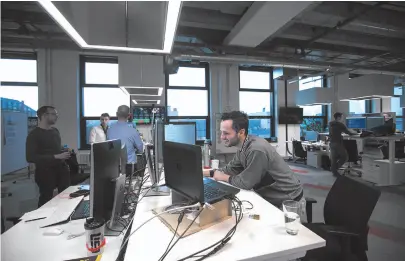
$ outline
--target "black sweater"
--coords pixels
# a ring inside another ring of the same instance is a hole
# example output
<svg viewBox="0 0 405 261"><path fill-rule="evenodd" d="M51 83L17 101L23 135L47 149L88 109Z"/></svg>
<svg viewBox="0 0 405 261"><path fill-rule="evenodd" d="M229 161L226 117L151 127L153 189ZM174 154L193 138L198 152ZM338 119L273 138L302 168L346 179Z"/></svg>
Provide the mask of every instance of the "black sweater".
<svg viewBox="0 0 405 261"><path fill-rule="evenodd" d="M52 128L48 130L37 127L30 132L27 138L26 143L26 160L31 163L35 163L37 167L46 166L54 166L62 163L62 160L55 159L54 155L61 153L61 138L58 129L52 127Z"/></svg>

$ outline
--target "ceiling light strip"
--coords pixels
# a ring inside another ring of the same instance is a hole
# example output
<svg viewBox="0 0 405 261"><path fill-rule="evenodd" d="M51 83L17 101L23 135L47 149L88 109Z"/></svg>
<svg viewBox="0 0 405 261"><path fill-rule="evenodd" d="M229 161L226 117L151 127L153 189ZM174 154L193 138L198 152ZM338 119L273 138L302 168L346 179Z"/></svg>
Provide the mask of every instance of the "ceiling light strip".
<svg viewBox="0 0 405 261"><path fill-rule="evenodd" d="M170 53L172 49L173 44L176 30L180 14L181 6L181 1L168 1L168 5L165 28L164 45L163 49L134 48L128 47L111 46L95 45L88 45L84 39L80 35L69 22L55 6L51 1L40 0L39 3L47 12L66 32L81 48L88 49L97 49L101 50L122 51L135 52L158 53Z"/></svg>

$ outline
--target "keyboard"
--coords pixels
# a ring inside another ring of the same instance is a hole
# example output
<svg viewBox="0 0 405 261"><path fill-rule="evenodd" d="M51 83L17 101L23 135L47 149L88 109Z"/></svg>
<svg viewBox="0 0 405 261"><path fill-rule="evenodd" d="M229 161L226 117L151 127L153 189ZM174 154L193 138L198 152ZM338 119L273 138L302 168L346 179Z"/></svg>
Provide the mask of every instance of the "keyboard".
<svg viewBox="0 0 405 261"><path fill-rule="evenodd" d="M71 220L84 219L90 216L90 201L88 200L84 201L82 201L75 210L71 217Z"/></svg>
<svg viewBox="0 0 405 261"><path fill-rule="evenodd" d="M212 187L206 184L204 186L204 197L207 199L219 197L224 196L224 192L218 189L219 188Z"/></svg>

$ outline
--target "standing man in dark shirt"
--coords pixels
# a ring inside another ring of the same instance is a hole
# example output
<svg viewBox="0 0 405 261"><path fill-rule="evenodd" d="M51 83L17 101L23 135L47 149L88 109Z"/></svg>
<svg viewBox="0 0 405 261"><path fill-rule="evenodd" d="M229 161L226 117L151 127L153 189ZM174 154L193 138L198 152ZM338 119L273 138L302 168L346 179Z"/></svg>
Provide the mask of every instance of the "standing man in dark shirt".
<svg viewBox="0 0 405 261"><path fill-rule="evenodd" d="M53 190L57 187L59 193L70 186L70 177L69 168L65 160L70 158L70 152L62 152L61 138L58 129L52 126L55 124L58 118L58 114L55 108L51 106L44 106L38 109L37 114L39 121L38 127L31 131L28 136L26 142L26 156L27 162L35 163L35 180L39 188L40 196L38 204L38 208L53 198Z"/></svg>
<svg viewBox="0 0 405 261"><path fill-rule="evenodd" d="M337 111L334 115L334 120L329 123L330 153L331 151L331 170L334 176L339 176L338 169L347 161L348 157L347 152L343 144L343 140L342 133L345 133L349 135L354 135L358 133L351 132L342 121L343 117L343 114Z"/></svg>

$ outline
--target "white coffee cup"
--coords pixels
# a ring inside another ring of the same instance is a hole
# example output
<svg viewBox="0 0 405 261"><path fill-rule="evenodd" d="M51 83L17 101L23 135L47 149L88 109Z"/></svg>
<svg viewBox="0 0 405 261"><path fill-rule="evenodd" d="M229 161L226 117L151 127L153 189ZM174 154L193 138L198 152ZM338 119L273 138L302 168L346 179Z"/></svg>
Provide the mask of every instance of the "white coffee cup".
<svg viewBox="0 0 405 261"><path fill-rule="evenodd" d="M211 168L214 169L218 169L219 167L219 160L215 159L211 160Z"/></svg>

